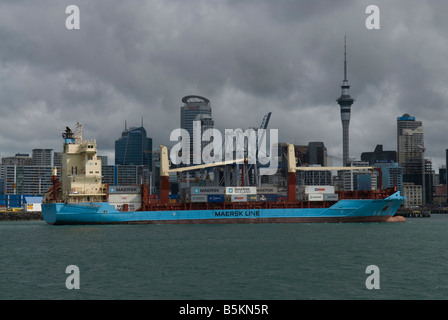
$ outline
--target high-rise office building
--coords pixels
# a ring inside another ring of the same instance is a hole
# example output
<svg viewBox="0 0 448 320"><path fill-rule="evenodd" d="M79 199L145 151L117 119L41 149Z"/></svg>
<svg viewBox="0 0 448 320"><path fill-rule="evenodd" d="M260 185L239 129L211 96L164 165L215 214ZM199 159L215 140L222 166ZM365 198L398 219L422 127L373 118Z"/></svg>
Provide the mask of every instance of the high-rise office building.
<svg viewBox="0 0 448 320"><path fill-rule="evenodd" d="M62 156L63 152L54 152L53 157L53 166L56 167L60 169L62 166Z"/></svg>
<svg viewBox="0 0 448 320"><path fill-rule="evenodd" d="M147 137L147 133L142 124L142 127L137 127L125 128L120 138L115 141L115 165L143 165L148 166L150 171L152 171L152 139Z"/></svg>
<svg viewBox="0 0 448 320"><path fill-rule="evenodd" d="M214 124L212 116L212 112L210 102L208 99L200 96L193 95L189 95L182 98L182 102L185 104L181 107L180 114L180 127L184 129L189 133L190 137L190 164L194 164L193 141L194 137L193 132L194 121L199 121L201 125L201 138L204 130L213 128ZM202 151L203 142L201 141L200 143ZM207 144L210 142L204 142Z"/></svg>
<svg viewBox="0 0 448 320"><path fill-rule="evenodd" d="M29 157L29 154L22 154L18 153L13 157L3 157L2 160L2 164L9 165L18 165L22 166L27 165L32 165L32 158Z"/></svg>
<svg viewBox="0 0 448 320"><path fill-rule="evenodd" d="M200 114L196 117L195 121L199 121L201 129L201 138L202 136L201 150L203 150L205 146L209 144L212 136L211 131L206 131L209 129L213 129L214 127L214 121L212 117L210 115L206 114Z"/></svg>
<svg viewBox="0 0 448 320"><path fill-rule="evenodd" d="M0 167L0 182L2 185L0 188L0 193L12 195L13 194L21 195L26 194L42 194L46 192L51 185L52 165L52 149L32 149L32 158L30 158L28 154L18 154L14 157L3 158Z"/></svg>
<svg viewBox="0 0 448 320"><path fill-rule="evenodd" d="M150 184L150 173L148 170L148 166L144 165L102 165L102 183L110 185L133 185Z"/></svg>
<svg viewBox="0 0 448 320"><path fill-rule="evenodd" d="M364 190L377 190L377 174L374 172L373 174L365 170L351 170L349 171L343 171L342 176L343 187L345 191ZM370 163L362 161L349 161L349 166L364 167L368 167Z"/></svg>
<svg viewBox="0 0 448 320"><path fill-rule="evenodd" d="M32 165L37 166L51 166L52 164L52 149L33 149L32 152Z"/></svg>
<svg viewBox="0 0 448 320"><path fill-rule="evenodd" d="M371 165L378 162L382 162L387 161L396 162L396 151L384 151L383 149L383 145L380 144L375 147L375 150L372 152L363 152L361 155L361 161L367 161Z"/></svg>
<svg viewBox="0 0 448 320"><path fill-rule="evenodd" d="M446 149L445 151L446 153L445 158L446 166L445 164L446 169L445 178L445 182L447 185L446 189L447 191L446 190L447 202L448 200L448 149Z"/></svg>
<svg viewBox="0 0 448 320"><path fill-rule="evenodd" d="M349 95L349 91L350 85L348 84L347 75L346 43L344 37L344 78L343 83L341 87L342 90L341 95L337 100L337 101L340 106L340 110L343 132L343 166L346 166L348 164L349 152L349 127L351 112L351 106L355 100Z"/></svg>
<svg viewBox="0 0 448 320"><path fill-rule="evenodd" d="M310 164L319 164L322 166L327 166L327 150L323 142L309 142L307 149L307 162Z"/></svg>
<svg viewBox="0 0 448 320"><path fill-rule="evenodd" d="M7 165L2 165L2 173L4 186L3 189L4 194L44 194L51 186L52 167L51 166Z"/></svg>
<svg viewBox="0 0 448 320"><path fill-rule="evenodd" d="M397 158L399 165L403 166L404 170L404 174L417 173L422 173L422 165L424 146L422 121L416 121L414 117L406 113L397 118Z"/></svg>
<svg viewBox="0 0 448 320"><path fill-rule="evenodd" d="M423 205L432 201L432 187L431 162L424 159L424 138L422 121L416 121L414 117L406 113L397 118L397 158L399 165L403 167L403 182L405 186L416 185L422 186L422 199Z"/></svg>
<svg viewBox="0 0 448 320"><path fill-rule="evenodd" d="M382 177L382 181L378 181L383 190L384 189L394 187L399 191L404 192L403 185L403 169L397 162L393 162L389 160L381 160L374 163L373 162L373 166L381 169Z"/></svg>
<svg viewBox="0 0 448 320"><path fill-rule="evenodd" d="M404 113L403 116L397 118L397 157L399 165L403 167L403 182L411 182L417 184L422 185L423 161L424 156L423 127L421 121L416 121L414 117Z"/></svg>

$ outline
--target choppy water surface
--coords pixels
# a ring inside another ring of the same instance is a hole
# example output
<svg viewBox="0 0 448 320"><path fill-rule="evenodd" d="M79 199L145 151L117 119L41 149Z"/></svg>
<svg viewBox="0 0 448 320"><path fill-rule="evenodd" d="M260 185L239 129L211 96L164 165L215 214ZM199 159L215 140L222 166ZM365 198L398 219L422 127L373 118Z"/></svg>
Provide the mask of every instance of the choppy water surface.
<svg viewBox="0 0 448 320"><path fill-rule="evenodd" d="M434 215L430 218L408 218L407 223L358 223L218 225L52 226L39 222L0 222L0 299L384 299L448 299L448 215ZM67 290L65 268L75 264L80 270L80 289ZM367 290L366 285L366 268L370 265L378 265L380 289Z"/></svg>

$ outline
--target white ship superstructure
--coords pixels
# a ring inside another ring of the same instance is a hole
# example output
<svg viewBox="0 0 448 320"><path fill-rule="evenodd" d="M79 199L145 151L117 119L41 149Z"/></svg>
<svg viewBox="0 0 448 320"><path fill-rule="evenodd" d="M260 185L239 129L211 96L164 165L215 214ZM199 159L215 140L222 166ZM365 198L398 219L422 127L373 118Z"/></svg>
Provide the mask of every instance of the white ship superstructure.
<svg viewBox="0 0 448 320"><path fill-rule="evenodd" d="M61 175L62 185L61 191L62 200L66 203L77 203L100 202L106 199L106 186L102 184L101 160L97 156L97 147L95 139L82 139L82 125L78 123L74 133L67 127L66 131L63 135L65 139L64 146L64 151L62 155Z"/></svg>

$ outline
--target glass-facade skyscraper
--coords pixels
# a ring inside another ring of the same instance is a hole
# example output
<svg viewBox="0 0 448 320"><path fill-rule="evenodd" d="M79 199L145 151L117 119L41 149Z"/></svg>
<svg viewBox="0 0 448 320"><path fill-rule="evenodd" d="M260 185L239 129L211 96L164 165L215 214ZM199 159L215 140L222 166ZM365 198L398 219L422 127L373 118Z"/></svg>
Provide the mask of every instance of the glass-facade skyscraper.
<svg viewBox="0 0 448 320"><path fill-rule="evenodd" d="M416 121L415 117L406 113L397 118L397 158L399 165L403 167L403 183L412 183L415 185L421 185L423 190L423 204L430 203L432 200L432 187L431 162L424 159L424 138L422 121Z"/></svg>
<svg viewBox="0 0 448 320"><path fill-rule="evenodd" d="M322 166L327 166L327 150L323 142L309 142L307 150L307 162L310 164L319 164Z"/></svg>
<svg viewBox="0 0 448 320"><path fill-rule="evenodd" d="M403 172L404 182L411 182L422 185L423 156L424 146L422 121L416 121L414 117L404 113L403 116L397 118L397 157L399 165L403 167Z"/></svg>
<svg viewBox="0 0 448 320"><path fill-rule="evenodd" d="M132 127L123 131L121 137L115 141L115 165L144 165L148 166L150 171L152 171L152 139L147 137L147 133L143 126L139 127Z"/></svg>
<svg viewBox="0 0 448 320"><path fill-rule="evenodd" d="M212 117L212 112L210 104L210 101L206 98L200 96L190 95L182 98L182 102L185 104L181 108L181 119L180 124L181 128L187 130L189 134L191 139L194 137L193 132L193 121L200 121L201 127L201 137L205 130L214 128L214 123ZM190 164L193 164L194 155L193 154L193 140L190 140ZM204 145L204 143L208 144L210 142L201 142L201 150Z"/></svg>

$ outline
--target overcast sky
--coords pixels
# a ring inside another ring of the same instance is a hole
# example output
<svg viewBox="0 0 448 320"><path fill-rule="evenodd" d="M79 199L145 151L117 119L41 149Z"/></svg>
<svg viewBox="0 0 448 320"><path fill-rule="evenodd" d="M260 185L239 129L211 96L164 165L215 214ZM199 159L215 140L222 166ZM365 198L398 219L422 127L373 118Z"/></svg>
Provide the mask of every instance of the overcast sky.
<svg viewBox="0 0 448 320"><path fill-rule="evenodd" d="M331 156L342 158L342 129L339 107L336 100L340 95L343 76L344 35L347 35L350 94L355 100L352 108L350 128L350 157L359 158L363 151L373 151L377 144L383 144L385 150L396 150L396 118L407 112L423 122L427 158L432 158L435 170L444 162L448 128L448 39L447 1L430 0L339 1L325 0L304 1L294 0L137 0L127 1L0 0L0 156L11 156L17 153L31 153L32 148L52 148L56 151L62 151L62 134L66 125L74 128L77 121L84 123L84 137L96 138L100 154L108 155L112 163L114 156L114 142L124 129L124 120L130 126L139 126L143 116L144 126L157 149L159 144L174 145L169 140L170 132L179 127L181 100L185 95L199 95L210 99L215 126L219 130L239 128L258 127L267 111L272 113L269 129L279 129L279 141L306 145L311 141L323 141ZM374 4L380 8L380 30L366 29L366 6ZM80 8L80 30L66 29L66 7L73 4Z"/></svg>

